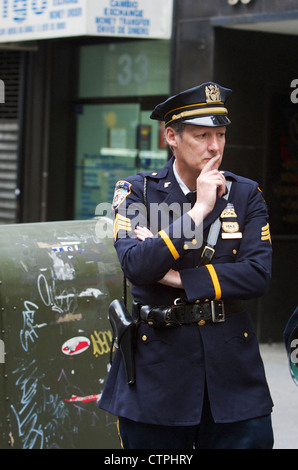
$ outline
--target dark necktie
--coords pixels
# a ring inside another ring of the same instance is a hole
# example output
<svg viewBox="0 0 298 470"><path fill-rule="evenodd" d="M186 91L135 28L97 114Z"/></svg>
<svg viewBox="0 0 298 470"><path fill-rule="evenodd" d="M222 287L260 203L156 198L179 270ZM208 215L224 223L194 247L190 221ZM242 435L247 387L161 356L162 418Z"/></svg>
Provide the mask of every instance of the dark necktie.
<svg viewBox="0 0 298 470"><path fill-rule="evenodd" d="M194 203L195 205L196 199L196 192L189 192L186 196L188 200L191 204L191 207L193 207Z"/></svg>

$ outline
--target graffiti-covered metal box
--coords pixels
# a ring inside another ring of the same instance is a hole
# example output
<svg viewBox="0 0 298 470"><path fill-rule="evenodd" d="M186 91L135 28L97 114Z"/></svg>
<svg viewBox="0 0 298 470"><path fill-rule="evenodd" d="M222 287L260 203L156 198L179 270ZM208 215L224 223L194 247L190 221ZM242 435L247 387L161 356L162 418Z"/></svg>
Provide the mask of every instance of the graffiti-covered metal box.
<svg viewBox="0 0 298 470"><path fill-rule="evenodd" d="M0 227L0 378L0 447L21 449L70 448L100 448L107 449L119 447L114 417L98 409L97 402L103 389L109 366L109 358L112 336L108 319L108 306L111 301L122 294L122 274L113 245L112 234L112 221L108 218L75 221L12 225Z"/></svg>

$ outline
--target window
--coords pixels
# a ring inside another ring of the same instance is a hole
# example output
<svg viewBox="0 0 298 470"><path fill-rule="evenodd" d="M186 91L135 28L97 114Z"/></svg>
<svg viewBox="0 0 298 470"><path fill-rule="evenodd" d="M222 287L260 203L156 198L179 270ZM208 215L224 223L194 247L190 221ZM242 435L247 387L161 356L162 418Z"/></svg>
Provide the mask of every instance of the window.
<svg viewBox="0 0 298 470"><path fill-rule="evenodd" d="M158 122L150 119L151 111L159 101L160 96L169 96L169 41L146 41L123 42L81 47L80 57L79 99L77 109L77 129L75 199L75 219L93 218L97 204L104 202L112 202L116 180L143 170L156 170L164 165L168 155L167 148L163 140L163 126Z"/></svg>

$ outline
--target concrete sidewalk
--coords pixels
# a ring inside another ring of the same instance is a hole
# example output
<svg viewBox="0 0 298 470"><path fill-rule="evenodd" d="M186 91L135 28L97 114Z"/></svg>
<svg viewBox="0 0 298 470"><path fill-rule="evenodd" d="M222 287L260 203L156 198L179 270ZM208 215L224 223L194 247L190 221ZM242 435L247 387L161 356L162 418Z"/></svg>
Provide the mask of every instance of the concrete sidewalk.
<svg viewBox="0 0 298 470"><path fill-rule="evenodd" d="M264 364L267 378L274 403L272 418L275 442L274 449L298 449L298 388L293 381L290 374L286 352L283 342L271 345L261 344L260 349Z"/></svg>

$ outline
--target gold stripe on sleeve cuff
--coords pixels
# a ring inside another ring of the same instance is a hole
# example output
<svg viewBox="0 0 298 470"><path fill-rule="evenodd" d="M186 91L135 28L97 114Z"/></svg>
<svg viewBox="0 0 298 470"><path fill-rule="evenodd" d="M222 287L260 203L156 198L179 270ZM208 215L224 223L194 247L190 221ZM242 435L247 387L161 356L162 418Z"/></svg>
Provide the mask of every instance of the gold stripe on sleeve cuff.
<svg viewBox="0 0 298 470"><path fill-rule="evenodd" d="M172 255L175 260L177 260L180 256L174 245L171 240L167 234L164 230L160 230L159 234L164 241Z"/></svg>
<svg viewBox="0 0 298 470"><path fill-rule="evenodd" d="M217 274L213 266L214 265L209 264L205 266L208 270L212 280L215 292L215 296L214 300L219 300L221 297L221 289L217 275Z"/></svg>

